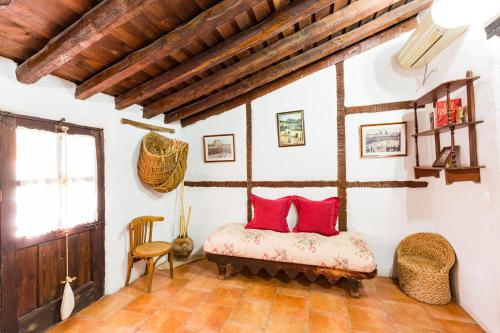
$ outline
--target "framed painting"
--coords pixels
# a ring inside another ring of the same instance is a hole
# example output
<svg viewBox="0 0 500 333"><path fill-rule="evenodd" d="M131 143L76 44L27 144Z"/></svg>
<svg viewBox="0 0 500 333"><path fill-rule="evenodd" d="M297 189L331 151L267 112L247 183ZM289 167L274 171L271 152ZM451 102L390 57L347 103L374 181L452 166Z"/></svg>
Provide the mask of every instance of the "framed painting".
<svg viewBox="0 0 500 333"><path fill-rule="evenodd" d="M235 161L235 149L234 134L221 134L219 135L209 135L203 136L204 156L204 161L208 163L209 162L231 162Z"/></svg>
<svg viewBox="0 0 500 333"><path fill-rule="evenodd" d="M407 122L395 122L393 123L373 124L361 125L360 130L360 140L361 158L392 157L407 156Z"/></svg>
<svg viewBox="0 0 500 333"><path fill-rule="evenodd" d="M277 121L278 141L279 147L301 146L305 144L305 133L304 118L304 114L303 110L289 112L277 113Z"/></svg>

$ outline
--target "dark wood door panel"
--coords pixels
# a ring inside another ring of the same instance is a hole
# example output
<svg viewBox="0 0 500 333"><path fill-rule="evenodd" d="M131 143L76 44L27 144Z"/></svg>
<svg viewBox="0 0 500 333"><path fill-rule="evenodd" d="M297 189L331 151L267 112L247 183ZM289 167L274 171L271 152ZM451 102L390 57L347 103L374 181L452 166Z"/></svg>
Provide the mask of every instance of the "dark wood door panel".
<svg viewBox="0 0 500 333"><path fill-rule="evenodd" d="M18 318L38 307L38 297L37 293L38 277L38 246L32 246L18 251L16 255L16 259L18 266L17 274L19 283L18 302Z"/></svg>
<svg viewBox="0 0 500 333"><path fill-rule="evenodd" d="M64 280L65 274L65 239L62 238L18 250L16 254L16 261L19 263L17 273L19 284L19 291L18 318L43 305L61 296L63 289L63 285L59 283ZM78 278L72 284L73 290L92 281L91 253L91 231L85 231L80 233L71 235L68 242L69 252L69 270L70 276Z"/></svg>
<svg viewBox="0 0 500 333"><path fill-rule="evenodd" d="M39 279L38 290L39 306L49 303L62 295L63 286L60 282L64 279L65 275L64 268L65 270L64 255L64 239L57 239L52 241L43 243L39 245L38 255L39 265Z"/></svg>

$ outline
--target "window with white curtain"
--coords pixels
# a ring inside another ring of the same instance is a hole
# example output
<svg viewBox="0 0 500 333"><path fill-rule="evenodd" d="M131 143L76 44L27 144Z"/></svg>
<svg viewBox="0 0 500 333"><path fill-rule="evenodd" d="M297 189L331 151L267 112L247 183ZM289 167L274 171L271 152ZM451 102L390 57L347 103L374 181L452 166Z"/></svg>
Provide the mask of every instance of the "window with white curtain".
<svg viewBox="0 0 500 333"><path fill-rule="evenodd" d="M16 128L16 203L17 207L16 218L16 235L31 237L36 236L60 229L73 227L80 224L91 223L97 221L97 167L95 138L89 135L69 134L65 137L60 133L21 127ZM65 187L64 175L67 171L67 187Z"/></svg>

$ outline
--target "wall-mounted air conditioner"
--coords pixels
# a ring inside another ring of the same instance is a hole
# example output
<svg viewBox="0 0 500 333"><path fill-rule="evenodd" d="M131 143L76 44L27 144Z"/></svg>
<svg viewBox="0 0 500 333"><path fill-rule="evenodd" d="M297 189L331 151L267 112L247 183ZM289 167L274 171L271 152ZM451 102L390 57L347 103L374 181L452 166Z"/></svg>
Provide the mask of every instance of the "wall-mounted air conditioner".
<svg viewBox="0 0 500 333"><path fill-rule="evenodd" d="M423 18L402 49L397 56L398 63L405 68L418 68L426 65L443 50L463 33L467 30L467 26L463 26L451 28L445 28L437 25L432 16L432 11L429 11Z"/></svg>

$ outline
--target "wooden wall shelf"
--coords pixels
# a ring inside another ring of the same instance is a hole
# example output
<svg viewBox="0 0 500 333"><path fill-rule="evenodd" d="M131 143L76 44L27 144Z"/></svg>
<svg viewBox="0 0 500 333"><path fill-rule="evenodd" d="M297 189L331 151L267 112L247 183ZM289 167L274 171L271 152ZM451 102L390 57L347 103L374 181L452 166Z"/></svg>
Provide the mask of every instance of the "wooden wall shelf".
<svg viewBox="0 0 500 333"><path fill-rule="evenodd" d="M472 181L476 183L480 183L480 169L486 166L461 166L452 168L446 167L421 166L419 167L414 167L415 177L416 179L427 177L431 177L440 178L440 173L443 169L445 172L445 176L446 184L451 184L455 182L464 181Z"/></svg>
<svg viewBox="0 0 500 333"><path fill-rule="evenodd" d="M414 137L416 149L416 165L414 168L415 178L430 177L439 178L441 170L444 170L446 183L448 185L456 182L469 181L476 183L480 183L480 169L486 166L478 165L477 150L476 125L484 122L475 118L475 99L473 82L479 78L479 76L473 76L472 72L468 71L465 79L454 80L445 82L436 87L418 99L414 101L415 134L411 135ZM418 138L425 136L434 136L435 156L439 156L441 150L440 133L449 133L451 140L451 160L447 167L420 166L418 143ZM448 125L419 132L417 109L419 106L431 103L435 106L438 99L446 96L447 103ZM451 123L451 114L450 93L464 87L467 89L467 116L468 122L457 124ZM456 155L458 150L455 144L455 130L468 127L469 149L469 153L470 165L457 165L457 160Z"/></svg>
<svg viewBox="0 0 500 333"><path fill-rule="evenodd" d="M424 95L419 98L415 101L418 105L423 105L435 102L436 101L459 89L467 86L467 84L471 83L476 80L480 78L479 76L473 76L462 79L454 80L445 82L439 85Z"/></svg>
<svg viewBox="0 0 500 333"><path fill-rule="evenodd" d="M479 120L479 121L470 122L466 122L458 124L452 124L443 126L413 134L411 135L414 136L427 136L434 135L437 133L442 133L450 131L453 127L456 131L456 129L465 128L469 126L479 124L484 122L483 120Z"/></svg>

